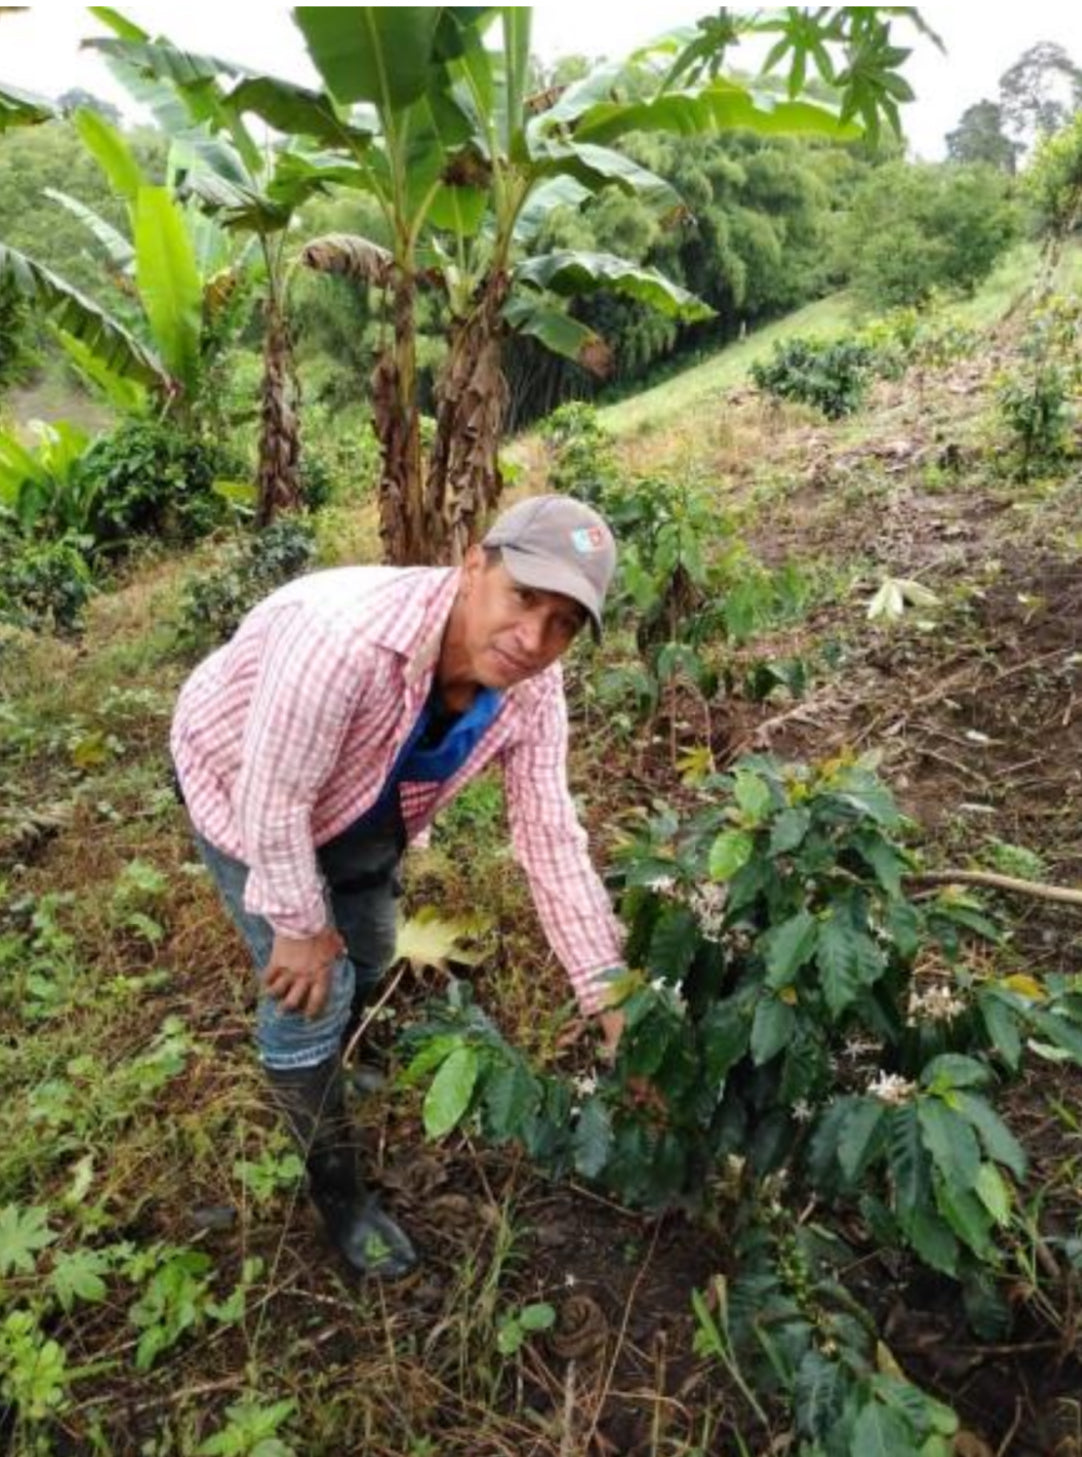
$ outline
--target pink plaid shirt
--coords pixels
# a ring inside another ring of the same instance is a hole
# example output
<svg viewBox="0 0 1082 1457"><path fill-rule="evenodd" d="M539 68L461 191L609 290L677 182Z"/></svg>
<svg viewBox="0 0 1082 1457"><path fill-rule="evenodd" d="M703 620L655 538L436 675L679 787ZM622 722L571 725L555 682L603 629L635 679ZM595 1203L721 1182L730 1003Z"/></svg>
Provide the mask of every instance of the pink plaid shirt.
<svg viewBox="0 0 1082 1457"><path fill-rule="evenodd" d="M194 826L209 842L250 867L245 906L287 936L317 934L326 923L323 887L314 849L343 831L376 801L401 746L426 701L460 574L454 569L346 567L304 576L274 593L247 616L233 638L198 666L181 691L171 734L172 753ZM566 778L567 719L560 666L556 665L507 691L497 715L465 763L444 783L401 782L400 794L407 835L414 839L465 784L494 760L502 766L513 848L527 875L545 934L569 975L582 1010L595 1013L604 1002L603 972L621 962L621 935L606 894L591 864L585 835L571 801Z"/></svg>

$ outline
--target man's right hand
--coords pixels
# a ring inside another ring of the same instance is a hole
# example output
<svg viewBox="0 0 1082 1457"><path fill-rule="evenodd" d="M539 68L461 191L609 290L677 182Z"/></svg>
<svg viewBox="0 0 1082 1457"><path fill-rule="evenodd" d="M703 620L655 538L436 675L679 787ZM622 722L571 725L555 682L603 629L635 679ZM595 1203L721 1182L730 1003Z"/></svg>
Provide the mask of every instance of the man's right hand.
<svg viewBox="0 0 1082 1457"><path fill-rule="evenodd" d="M317 935L307 938L291 938L276 933L264 979L265 988L269 995L280 1001L283 1010L298 1011L312 1019L322 1012L328 1000L332 966L345 950L343 939L333 927L326 927Z"/></svg>

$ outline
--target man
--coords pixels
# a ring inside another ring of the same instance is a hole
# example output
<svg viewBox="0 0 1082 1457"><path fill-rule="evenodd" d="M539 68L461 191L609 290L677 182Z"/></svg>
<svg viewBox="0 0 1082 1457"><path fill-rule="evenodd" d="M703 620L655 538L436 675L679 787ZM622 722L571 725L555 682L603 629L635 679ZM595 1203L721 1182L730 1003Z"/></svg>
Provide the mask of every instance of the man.
<svg viewBox="0 0 1082 1457"><path fill-rule="evenodd" d="M545 933L568 972L581 1009L598 1018L610 1051L620 1037L622 1015L605 1009L608 974L621 963L621 936L606 895L591 865L565 779L567 720L559 660L586 622L599 634L603 602L616 563L613 537L599 515L572 499L551 495L529 499L504 513L458 569L350 567L312 574L277 591L248 615L231 641L200 664L181 692L170 739L177 773L199 848L262 976L256 1039L270 1085L306 1157L311 1192L334 1244L357 1271L393 1278L411 1269L417 1258L407 1235L366 1190L359 1175L356 1137L345 1113L340 1055L342 1040L394 954L395 871L405 846L467 782L493 761L503 766L513 846L526 872Z"/></svg>

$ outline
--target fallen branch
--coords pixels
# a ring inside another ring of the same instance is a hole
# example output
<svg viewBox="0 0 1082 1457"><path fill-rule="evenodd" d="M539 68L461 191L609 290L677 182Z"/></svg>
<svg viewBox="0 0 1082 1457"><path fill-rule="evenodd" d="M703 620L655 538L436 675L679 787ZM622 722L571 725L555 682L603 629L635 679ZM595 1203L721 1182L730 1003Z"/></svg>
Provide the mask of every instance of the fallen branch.
<svg viewBox="0 0 1082 1457"><path fill-rule="evenodd" d="M904 876L907 880L929 885L962 884L982 886L1075 906L1082 906L1082 890L1021 879L992 872L967 870L946 870L933 872L913 872Z"/></svg>

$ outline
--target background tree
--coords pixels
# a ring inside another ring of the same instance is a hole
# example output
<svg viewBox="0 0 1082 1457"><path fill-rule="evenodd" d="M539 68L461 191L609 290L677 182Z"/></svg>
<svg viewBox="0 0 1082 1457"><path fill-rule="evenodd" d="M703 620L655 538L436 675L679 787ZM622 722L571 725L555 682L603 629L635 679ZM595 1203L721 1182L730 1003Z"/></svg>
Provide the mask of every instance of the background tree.
<svg viewBox="0 0 1082 1457"><path fill-rule="evenodd" d="M1040 137L1059 131L1082 105L1082 72L1062 46L1051 42L1040 42L1027 50L1000 78L1000 100L1005 128L1022 150L1028 150Z"/></svg>
<svg viewBox="0 0 1082 1457"><path fill-rule="evenodd" d="M963 167L952 164L912 165L899 161L875 171L857 193L842 234L842 246L850 263L853 289L861 300L875 309L924 304L936 290L971 293L1017 236L1021 219L1008 194L1009 178L990 167Z"/></svg>
<svg viewBox="0 0 1082 1457"><path fill-rule="evenodd" d="M1049 267L1055 267L1064 243L1082 224L1082 112L1060 131L1040 141L1024 178L1026 197L1035 210L1040 232L1048 247Z"/></svg>
<svg viewBox="0 0 1082 1457"><path fill-rule="evenodd" d="M69 116L79 110L94 110L114 127L121 127L122 118L118 108L84 88L76 87L62 92L57 100L57 107L63 116Z"/></svg>
<svg viewBox="0 0 1082 1457"><path fill-rule="evenodd" d="M1013 175L1017 167L1018 157L1022 149L1020 144L1011 141L1004 130L1003 108L991 100L983 99L965 109L959 120L957 127L946 135L947 156L951 161L961 164L986 164Z"/></svg>

